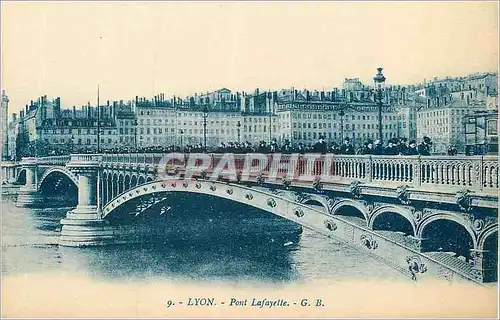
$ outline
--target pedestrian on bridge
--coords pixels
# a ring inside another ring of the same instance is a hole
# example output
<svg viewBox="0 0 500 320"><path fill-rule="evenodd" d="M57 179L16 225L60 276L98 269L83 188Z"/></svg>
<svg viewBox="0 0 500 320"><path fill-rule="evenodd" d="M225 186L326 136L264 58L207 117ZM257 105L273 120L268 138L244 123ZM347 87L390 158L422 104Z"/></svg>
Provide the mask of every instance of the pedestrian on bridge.
<svg viewBox="0 0 500 320"><path fill-rule="evenodd" d="M432 142L430 138L424 135L423 140L418 146L418 151L421 156L430 156L430 147L432 144Z"/></svg>

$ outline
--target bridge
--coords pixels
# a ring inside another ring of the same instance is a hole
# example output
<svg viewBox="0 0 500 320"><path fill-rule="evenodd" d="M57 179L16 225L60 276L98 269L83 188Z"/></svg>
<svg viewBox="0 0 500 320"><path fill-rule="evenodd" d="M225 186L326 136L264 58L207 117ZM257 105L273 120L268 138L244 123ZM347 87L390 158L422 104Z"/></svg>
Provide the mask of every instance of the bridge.
<svg viewBox="0 0 500 320"><path fill-rule="evenodd" d="M87 246L140 241L140 217L153 208L159 208L177 193L194 193L231 200L255 207L294 222L328 237L338 239L371 256L381 260L415 279L423 277L439 277L450 281L467 280L480 283L497 281L498 244L498 159L493 156L364 156L356 156L308 154L302 155L268 154L74 154L39 158L24 158L17 166L16 178L26 183L19 190L17 206L47 205L47 201L41 191L44 187L50 189L63 182L77 189L78 199L76 206L61 222L60 246Z"/></svg>

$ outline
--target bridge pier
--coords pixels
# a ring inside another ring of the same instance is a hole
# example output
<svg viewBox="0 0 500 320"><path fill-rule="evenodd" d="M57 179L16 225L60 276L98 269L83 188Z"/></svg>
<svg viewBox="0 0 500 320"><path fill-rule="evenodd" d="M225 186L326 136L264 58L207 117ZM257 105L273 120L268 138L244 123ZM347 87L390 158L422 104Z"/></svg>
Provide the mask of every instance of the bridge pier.
<svg viewBox="0 0 500 320"><path fill-rule="evenodd" d="M68 168L73 172L78 173L78 204L76 208L68 212L66 218L61 220L62 226L60 240L60 245L67 246L85 246L100 245L108 243L113 237L113 230L109 225L108 221L102 219L97 201L97 173L99 169L99 162L90 160L88 161L73 161L68 164Z"/></svg>
<svg viewBox="0 0 500 320"><path fill-rule="evenodd" d="M43 203L43 197L39 194L37 186L37 177L36 179L37 165L36 158L23 158L22 166L26 171L26 182L24 186L20 188L18 192L18 196L16 204L17 207L34 207L39 205Z"/></svg>
<svg viewBox="0 0 500 320"><path fill-rule="evenodd" d="M475 249L471 250L471 254L473 261L473 273L475 278L480 282L488 281L487 282L493 281L491 280L496 281L497 271L494 265L498 261L485 261L485 256L490 252L487 250L483 250Z"/></svg>

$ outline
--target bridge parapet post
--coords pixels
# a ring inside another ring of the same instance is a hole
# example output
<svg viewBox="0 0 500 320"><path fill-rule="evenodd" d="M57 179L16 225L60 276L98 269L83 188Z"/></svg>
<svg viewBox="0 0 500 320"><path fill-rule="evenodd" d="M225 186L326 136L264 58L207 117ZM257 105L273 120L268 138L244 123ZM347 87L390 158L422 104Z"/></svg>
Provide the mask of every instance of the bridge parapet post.
<svg viewBox="0 0 500 320"><path fill-rule="evenodd" d="M17 199L16 206L21 207L29 207L36 206L42 203L42 198L38 192L37 185L37 159L32 157L27 158L22 158L21 163L22 168L26 170L26 182L24 186L19 189L18 197Z"/></svg>

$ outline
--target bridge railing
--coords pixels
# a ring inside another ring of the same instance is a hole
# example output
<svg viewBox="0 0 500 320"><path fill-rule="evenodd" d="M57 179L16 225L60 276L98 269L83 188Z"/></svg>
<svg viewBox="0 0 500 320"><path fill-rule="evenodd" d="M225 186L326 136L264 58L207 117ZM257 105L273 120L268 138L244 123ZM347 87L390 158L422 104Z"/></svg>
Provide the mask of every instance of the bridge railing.
<svg viewBox="0 0 500 320"><path fill-rule="evenodd" d="M103 160L103 155L101 154L72 154L70 157L70 161L74 161L91 162L102 162Z"/></svg>
<svg viewBox="0 0 500 320"><path fill-rule="evenodd" d="M259 155L233 154L235 170L243 171L246 165L252 166L252 176L261 175L266 176L273 172L277 178L284 178L288 172L282 167L286 164L296 169L294 176L307 176L313 179L317 176L327 177L334 180L357 180L369 183L390 182L419 186L454 186L478 190L489 189L498 189L498 159L494 156L402 156L352 155L314 154L296 155L282 154L278 160L276 154ZM168 154L160 154L150 153L148 154L74 154L70 156L54 156L38 158L36 163L64 165L70 161L95 161L106 163L137 165L156 165ZM224 154L207 154L211 159L211 165L207 171L212 172L223 158ZM174 165L181 169L185 168L188 157L194 154L184 154ZM251 164L244 164L248 156L253 159ZM277 168L272 167L277 161L282 165ZM267 158L267 161L258 161L259 157Z"/></svg>
<svg viewBox="0 0 500 320"><path fill-rule="evenodd" d="M36 163L39 164L59 165L65 165L70 161L71 157L70 155L62 155L58 156L50 156L37 158Z"/></svg>

